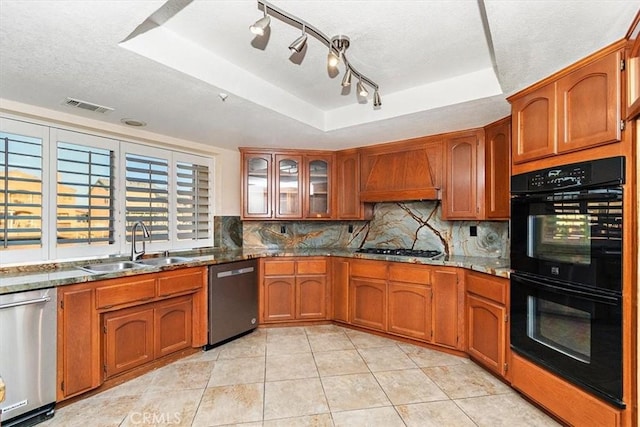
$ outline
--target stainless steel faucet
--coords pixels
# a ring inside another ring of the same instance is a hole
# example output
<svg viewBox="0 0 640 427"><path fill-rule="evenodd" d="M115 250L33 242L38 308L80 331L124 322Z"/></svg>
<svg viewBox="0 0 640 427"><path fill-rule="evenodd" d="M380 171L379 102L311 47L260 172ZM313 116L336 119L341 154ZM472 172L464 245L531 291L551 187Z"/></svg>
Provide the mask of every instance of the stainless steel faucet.
<svg viewBox="0 0 640 427"><path fill-rule="evenodd" d="M142 241L142 251L136 251L136 231L139 226L142 229L143 237L147 239L150 238L150 234L149 230L145 224L141 221L136 221L131 228L131 261L135 261L144 255L146 250L144 238Z"/></svg>

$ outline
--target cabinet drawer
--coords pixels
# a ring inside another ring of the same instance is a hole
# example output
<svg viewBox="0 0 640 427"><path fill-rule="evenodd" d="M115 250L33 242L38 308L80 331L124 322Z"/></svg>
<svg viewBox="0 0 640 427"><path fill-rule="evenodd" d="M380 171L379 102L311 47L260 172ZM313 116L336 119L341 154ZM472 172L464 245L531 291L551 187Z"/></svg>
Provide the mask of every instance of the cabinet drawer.
<svg viewBox="0 0 640 427"><path fill-rule="evenodd" d="M264 262L264 276L275 275L295 275L295 261L291 260L279 260L277 261L269 260Z"/></svg>
<svg viewBox="0 0 640 427"><path fill-rule="evenodd" d="M297 262L297 274L325 274L327 270L326 265L326 260L303 260Z"/></svg>
<svg viewBox="0 0 640 427"><path fill-rule="evenodd" d="M113 306L130 303L138 301L152 300L155 296L155 278L146 278L137 280L132 278L124 282L116 284L99 287L96 290L96 309L105 309Z"/></svg>
<svg viewBox="0 0 640 427"><path fill-rule="evenodd" d="M486 298L501 304L506 304L507 300L507 290L509 285L509 281L503 278L495 277L487 275L472 273L467 273L466 287L467 291Z"/></svg>
<svg viewBox="0 0 640 427"><path fill-rule="evenodd" d="M382 279L386 279L387 271L387 263L379 261L359 260L355 260L350 263L351 272L351 276L364 277Z"/></svg>
<svg viewBox="0 0 640 427"><path fill-rule="evenodd" d="M158 288L157 297L166 297L175 294L191 291L195 292L201 289L203 276L201 270L199 269L195 271L179 272L176 275L175 271L165 275L159 275L157 286Z"/></svg>
<svg viewBox="0 0 640 427"><path fill-rule="evenodd" d="M416 266L397 264L391 264L389 267L389 281L414 283L427 285L431 283L430 278L430 272L429 267L421 266Z"/></svg>

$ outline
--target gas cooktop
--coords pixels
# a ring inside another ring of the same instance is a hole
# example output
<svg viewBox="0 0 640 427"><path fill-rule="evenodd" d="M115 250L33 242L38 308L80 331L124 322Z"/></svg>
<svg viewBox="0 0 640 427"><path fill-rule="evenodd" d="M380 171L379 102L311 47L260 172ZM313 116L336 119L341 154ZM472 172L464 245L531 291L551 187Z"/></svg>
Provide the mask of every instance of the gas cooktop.
<svg viewBox="0 0 640 427"><path fill-rule="evenodd" d="M361 248L355 251L359 253L376 254L384 255L407 256L427 258L433 259L441 256L442 252L435 250L421 250L398 248L400 249L386 248Z"/></svg>

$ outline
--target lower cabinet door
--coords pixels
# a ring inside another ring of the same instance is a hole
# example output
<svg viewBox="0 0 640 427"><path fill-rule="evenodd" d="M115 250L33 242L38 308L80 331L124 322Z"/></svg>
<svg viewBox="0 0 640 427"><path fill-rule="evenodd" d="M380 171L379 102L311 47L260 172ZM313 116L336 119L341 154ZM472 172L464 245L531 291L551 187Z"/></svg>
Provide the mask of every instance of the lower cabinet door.
<svg viewBox="0 0 640 427"><path fill-rule="evenodd" d="M156 307L155 312L154 332L155 338L154 353L156 358L187 348L191 347L192 343L192 297L188 296L167 301Z"/></svg>
<svg viewBox="0 0 640 427"><path fill-rule="evenodd" d="M506 307L485 299L478 297L473 294L467 294L467 335L468 354L488 368L501 375L505 374L506 332Z"/></svg>
<svg viewBox="0 0 640 427"><path fill-rule="evenodd" d="M285 277L268 277L264 279L264 293L263 297L264 303L264 322L291 320L295 318L295 276L287 276Z"/></svg>
<svg viewBox="0 0 640 427"><path fill-rule="evenodd" d="M458 311L458 304L459 300L458 295L459 290L457 273L455 269L438 269L433 271L432 276L433 304L433 316L434 320L433 329L433 343L454 348L458 348L460 327L459 322L459 313L461 316L464 306Z"/></svg>
<svg viewBox="0 0 640 427"><path fill-rule="evenodd" d="M386 281L374 279L356 278L352 278L350 285L351 318L353 324L369 328L385 331L387 323L387 302Z"/></svg>
<svg viewBox="0 0 640 427"><path fill-rule="evenodd" d="M426 341L431 339L431 289L423 285L402 284L400 283L390 282L388 286L388 331L393 333Z"/></svg>
<svg viewBox="0 0 640 427"><path fill-rule="evenodd" d="M104 324L104 347L105 355L104 368L106 379L133 368L154 360L154 309L150 307L142 308L134 307L134 308L115 311L104 314L103 320Z"/></svg>
<svg viewBox="0 0 640 427"><path fill-rule="evenodd" d="M327 288L326 276L296 276L296 319L326 319L327 315L326 305L326 286Z"/></svg>

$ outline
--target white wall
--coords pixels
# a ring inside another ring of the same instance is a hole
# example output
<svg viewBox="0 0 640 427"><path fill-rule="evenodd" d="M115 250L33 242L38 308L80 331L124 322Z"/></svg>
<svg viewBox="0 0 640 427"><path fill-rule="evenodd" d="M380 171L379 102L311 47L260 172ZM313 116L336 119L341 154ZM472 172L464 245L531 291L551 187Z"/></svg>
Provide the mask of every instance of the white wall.
<svg viewBox="0 0 640 427"><path fill-rule="evenodd" d="M214 215L239 216L241 211L240 198L240 151L231 151L214 146L215 140L209 145L158 134L138 128L134 128L123 125L104 122L86 117L56 111L0 98L0 114L8 117L40 124L65 128L70 130L90 133L106 137L153 145L163 148L169 148L213 157L215 162L215 199Z"/></svg>

